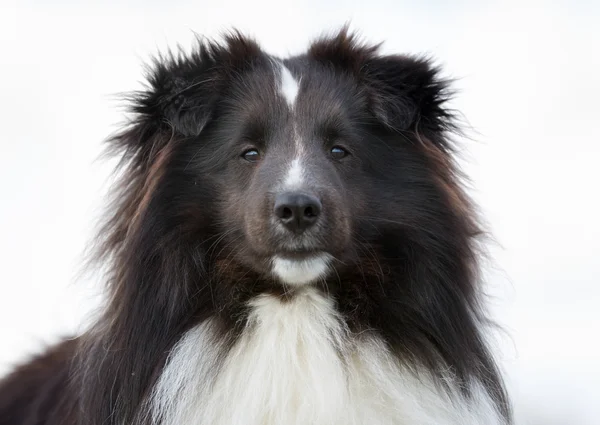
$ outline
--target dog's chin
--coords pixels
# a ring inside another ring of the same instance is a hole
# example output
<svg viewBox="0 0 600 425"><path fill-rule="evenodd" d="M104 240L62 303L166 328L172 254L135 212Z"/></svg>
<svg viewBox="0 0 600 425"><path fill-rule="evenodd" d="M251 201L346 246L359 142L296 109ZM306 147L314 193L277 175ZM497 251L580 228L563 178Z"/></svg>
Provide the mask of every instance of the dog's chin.
<svg viewBox="0 0 600 425"><path fill-rule="evenodd" d="M330 270L330 265L333 259L332 255L323 251L296 251L294 252L285 252L276 254L271 257L271 270L272 274L277 280L283 284L293 286L300 286L310 284L326 277Z"/></svg>
<svg viewBox="0 0 600 425"><path fill-rule="evenodd" d="M262 239L249 237L245 241L245 255L240 258L246 266L265 276L269 280L289 287L309 285L321 281L334 272L334 259L344 258L345 249L338 247L329 246L307 239L288 239L265 244Z"/></svg>

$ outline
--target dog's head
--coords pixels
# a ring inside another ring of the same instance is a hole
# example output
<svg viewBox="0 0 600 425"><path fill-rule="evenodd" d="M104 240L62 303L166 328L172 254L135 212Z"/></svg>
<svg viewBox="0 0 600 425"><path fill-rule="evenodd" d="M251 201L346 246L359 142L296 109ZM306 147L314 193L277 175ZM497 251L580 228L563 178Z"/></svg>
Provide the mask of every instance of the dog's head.
<svg viewBox="0 0 600 425"><path fill-rule="evenodd" d="M443 183L450 168L447 159L448 144L442 133L449 128L449 114L441 107L445 99L445 86L427 60L404 56L379 56L376 47L362 45L344 30L335 37L314 42L306 54L283 60L266 54L254 42L237 34L228 37L225 44L204 44L191 56L159 59L151 73L149 90L136 96L137 121L118 142L123 144L138 164L142 182L130 211L127 227L139 225L140 217L152 213L157 233L164 226L190 243L204 244L204 252L225 268L243 264L249 271L293 286L321 280L336 271L338 275L359 262L375 245L383 245L381 227L393 227L409 231L443 223L450 186Z"/></svg>

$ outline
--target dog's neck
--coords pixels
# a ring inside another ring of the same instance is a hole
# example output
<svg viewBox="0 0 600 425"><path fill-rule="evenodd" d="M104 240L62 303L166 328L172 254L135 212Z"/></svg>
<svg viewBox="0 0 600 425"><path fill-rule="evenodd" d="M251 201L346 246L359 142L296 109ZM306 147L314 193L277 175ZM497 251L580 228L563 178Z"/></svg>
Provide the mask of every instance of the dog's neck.
<svg viewBox="0 0 600 425"><path fill-rule="evenodd" d="M365 424L373 425L394 424L497 424L502 423L485 391L476 391L469 400L452 398L461 396L458 391L452 395L432 383L425 371L419 376L403 367L375 333L352 334L336 311L333 301L315 288L306 287L289 300L272 295L262 295L251 300L248 321L240 337L231 348L219 343L217 333L212 331L215 322L209 320L190 330L173 349L166 366L153 392L151 404L154 425L242 424L246 425Z"/></svg>

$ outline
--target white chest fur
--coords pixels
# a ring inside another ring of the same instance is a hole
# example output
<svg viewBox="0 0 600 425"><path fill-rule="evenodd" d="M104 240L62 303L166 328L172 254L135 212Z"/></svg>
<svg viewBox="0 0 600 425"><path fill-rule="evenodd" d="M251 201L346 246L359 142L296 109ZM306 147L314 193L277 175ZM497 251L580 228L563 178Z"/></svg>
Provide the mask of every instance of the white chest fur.
<svg viewBox="0 0 600 425"><path fill-rule="evenodd" d="M392 424L445 425L500 424L492 405L483 392L478 392L470 402L457 395L455 399L436 389L424 374L419 380L400 366L388 352L383 343L374 337L353 338L336 313L332 301L310 287L288 302L266 294L252 301L248 326L224 360L217 365L218 354L223 349L212 331L213 324L209 321L189 331L174 349L153 394L151 409L155 425L377 425Z"/></svg>

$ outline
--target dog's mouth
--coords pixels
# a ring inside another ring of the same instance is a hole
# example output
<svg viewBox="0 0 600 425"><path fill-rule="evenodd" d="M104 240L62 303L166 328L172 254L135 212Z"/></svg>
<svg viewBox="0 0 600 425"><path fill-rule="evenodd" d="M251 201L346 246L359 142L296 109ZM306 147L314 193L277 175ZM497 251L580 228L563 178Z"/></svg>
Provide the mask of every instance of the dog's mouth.
<svg viewBox="0 0 600 425"><path fill-rule="evenodd" d="M326 278L333 270L334 260L340 253L316 241L304 240L286 241L273 243L267 246L257 243L253 244L250 239L247 244L248 251L244 257L244 263L258 271L266 277L288 286L300 286L315 283Z"/></svg>
<svg viewBox="0 0 600 425"><path fill-rule="evenodd" d="M274 256L287 260L292 261L305 261L311 258L319 256L325 254L325 252L321 250L307 249L299 249L297 250L284 250L277 252Z"/></svg>
<svg viewBox="0 0 600 425"><path fill-rule="evenodd" d="M296 286L309 284L324 278L328 275L331 269L332 255L323 251L307 251L299 252L287 252L283 254L274 255L271 260L271 272L276 279L285 284Z"/></svg>

